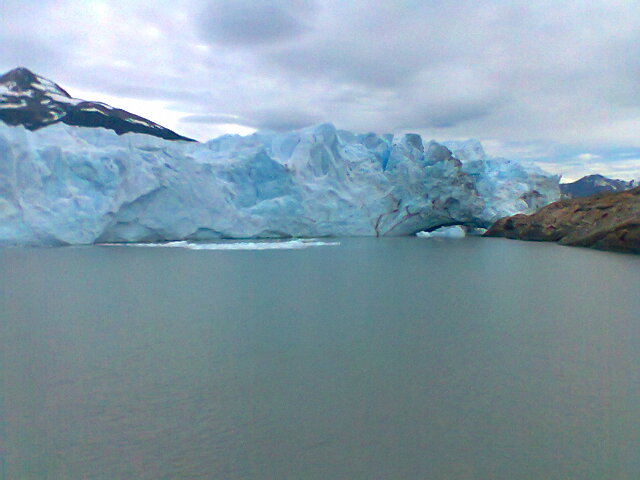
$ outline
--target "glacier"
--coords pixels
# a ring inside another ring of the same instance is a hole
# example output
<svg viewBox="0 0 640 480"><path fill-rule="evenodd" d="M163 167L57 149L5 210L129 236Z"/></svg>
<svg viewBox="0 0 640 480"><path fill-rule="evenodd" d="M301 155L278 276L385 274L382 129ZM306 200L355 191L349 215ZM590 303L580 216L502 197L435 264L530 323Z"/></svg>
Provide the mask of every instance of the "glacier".
<svg viewBox="0 0 640 480"><path fill-rule="evenodd" d="M559 178L532 166L486 156L478 141L451 143L449 147L432 141L426 143L416 134L396 135L356 134L325 124L285 133L259 132L248 136L226 135L204 143L170 141L142 134L119 135L103 128L86 128L57 124L35 131L0 123L0 245L65 245L127 242L202 241L226 238L230 239L408 235L450 225L488 227L498 218L519 213L529 213L559 198Z"/></svg>

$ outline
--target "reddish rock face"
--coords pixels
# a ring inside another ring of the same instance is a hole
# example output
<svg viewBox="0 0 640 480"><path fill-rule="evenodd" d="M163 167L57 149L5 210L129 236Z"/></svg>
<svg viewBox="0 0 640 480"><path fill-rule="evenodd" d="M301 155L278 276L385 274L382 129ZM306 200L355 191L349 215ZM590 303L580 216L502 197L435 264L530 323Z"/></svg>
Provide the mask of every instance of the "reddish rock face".
<svg viewBox="0 0 640 480"><path fill-rule="evenodd" d="M557 201L530 215L517 215L498 220L484 235L490 237L504 237L514 239L538 241L554 241L566 245L590 247L605 250L635 253L640 253L640 187L621 192L600 194L588 197Z"/></svg>
<svg viewBox="0 0 640 480"><path fill-rule="evenodd" d="M182 140L193 141L151 121L123 110L111 107L103 103L86 101L73 98L59 85L24 68L17 68L0 76L0 120L10 125L21 125L31 130L35 130L59 122L76 126L105 128L113 130L118 134L131 133L143 133L170 140Z"/></svg>

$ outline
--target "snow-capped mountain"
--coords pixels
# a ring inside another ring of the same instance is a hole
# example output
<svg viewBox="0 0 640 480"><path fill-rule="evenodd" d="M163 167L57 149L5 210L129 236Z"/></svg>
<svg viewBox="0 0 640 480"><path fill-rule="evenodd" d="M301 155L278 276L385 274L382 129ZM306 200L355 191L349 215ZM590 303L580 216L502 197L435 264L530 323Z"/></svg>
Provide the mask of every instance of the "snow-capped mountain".
<svg viewBox="0 0 640 480"><path fill-rule="evenodd" d="M638 185L632 180L628 181L607 178L599 174L596 174L583 177L576 181L571 183L560 184L561 193L567 197L572 198L577 198L590 196L598 193L611 192L619 192L633 188Z"/></svg>
<svg viewBox="0 0 640 480"><path fill-rule="evenodd" d="M121 134L133 132L151 135L169 140L191 140L140 116L128 112L99 102L94 102L73 98L59 85L24 68L16 68L0 76L0 119L10 125L21 125L32 131L59 122L75 126L107 128Z"/></svg>
<svg viewBox="0 0 640 480"><path fill-rule="evenodd" d="M449 149L435 142L424 143L418 135L355 134L327 124L284 133L258 133L244 137L229 134L206 143L172 142L146 135L129 134L121 136L101 128L78 128L59 123L34 131L0 123L0 245L26 245L90 244L97 242L153 242L167 240L204 240L220 238L250 238L405 235L454 224L487 227L500 217L532 211L559 198L558 177L512 161L487 158L479 145L473 146L464 163L454 157Z"/></svg>

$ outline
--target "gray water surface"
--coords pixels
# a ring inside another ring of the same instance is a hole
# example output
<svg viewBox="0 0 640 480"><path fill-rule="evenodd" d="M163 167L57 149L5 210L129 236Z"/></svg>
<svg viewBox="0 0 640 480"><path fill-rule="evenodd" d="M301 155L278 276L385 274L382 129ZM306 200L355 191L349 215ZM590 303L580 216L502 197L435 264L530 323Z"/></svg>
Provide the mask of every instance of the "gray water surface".
<svg viewBox="0 0 640 480"><path fill-rule="evenodd" d="M180 248L85 247L45 249L0 248L0 479L390 479L619 480L640 478L640 257L543 244L476 238L449 241L399 237L395 239L339 239L340 245L283 250L192 251Z"/></svg>

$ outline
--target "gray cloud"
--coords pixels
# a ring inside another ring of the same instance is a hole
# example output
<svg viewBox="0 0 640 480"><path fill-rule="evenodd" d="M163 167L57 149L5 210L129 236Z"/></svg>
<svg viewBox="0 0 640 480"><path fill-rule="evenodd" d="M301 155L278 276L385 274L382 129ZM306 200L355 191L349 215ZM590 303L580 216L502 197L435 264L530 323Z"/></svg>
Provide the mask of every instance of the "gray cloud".
<svg viewBox="0 0 640 480"><path fill-rule="evenodd" d="M440 108L434 108L430 114L428 112L425 116L425 126L443 129L455 126L468 121L480 119L488 115L492 112L491 106L479 104L456 104L452 105L444 105Z"/></svg>
<svg viewBox="0 0 640 480"><path fill-rule="evenodd" d="M307 17L314 11L314 5L310 2L291 0L278 1L272 0L219 0L206 3L201 9L197 23L204 38L218 44L228 46L251 46L267 44L297 37L308 28Z"/></svg>
<svg viewBox="0 0 640 480"><path fill-rule="evenodd" d="M287 111L266 111L258 112L250 121L249 125L259 129L264 129L278 131L284 131L301 128L314 124L319 123L324 119L320 116L305 112Z"/></svg>
<svg viewBox="0 0 640 480"><path fill-rule="evenodd" d="M458 0L376 2L372 0L254 0L158 0L150 2L56 0L38 2L38 16L24 8L24 2L6 0L0 4L0 68L6 70L22 64L70 89L121 97L124 109L131 98L155 104L154 120L163 123L156 113L165 111L167 126L200 135L216 134L228 123L254 128L285 129L331 120L339 127L361 131L394 132L411 130L436 139L475 137L500 145L519 145L513 155L532 156L527 146L553 154L565 146L579 153L620 146L640 150L640 1L591 0L584 2L497 0L493 2Z"/></svg>
<svg viewBox="0 0 640 480"><path fill-rule="evenodd" d="M7 70L21 65L44 73L57 70L56 66L62 61L62 55L52 46L36 38L20 37L12 36L0 33L0 43L4 51L2 57L2 62ZM24 52L30 52L26 56Z"/></svg>
<svg viewBox="0 0 640 480"><path fill-rule="evenodd" d="M391 87L403 84L406 80L420 71L420 65L418 61L411 62L408 57L390 57L374 51L365 52L359 55L329 41L328 43L311 47L297 46L271 53L270 59L274 64L289 72L310 79L319 77L346 83L354 82L373 87Z"/></svg>
<svg viewBox="0 0 640 480"><path fill-rule="evenodd" d="M324 119L319 115L307 112L293 110L289 108L280 109L276 108L272 109L252 111L244 115L222 114L214 114L190 115L182 118L180 122L187 123L192 123L218 125L225 124L238 124L247 126L262 130L284 131L301 128L321 122Z"/></svg>
<svg viewBox="0 0 640 480"><path fill-rule="evenodd" d="M233 123L237 123L245 120L237 115L223 114L204 114L202 115L189 115L182 118L180 122L187 123L192 123L209 124L216 125Z"/></svg>

